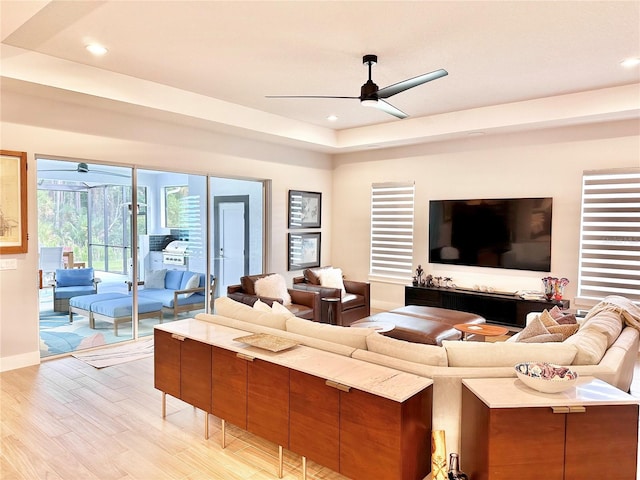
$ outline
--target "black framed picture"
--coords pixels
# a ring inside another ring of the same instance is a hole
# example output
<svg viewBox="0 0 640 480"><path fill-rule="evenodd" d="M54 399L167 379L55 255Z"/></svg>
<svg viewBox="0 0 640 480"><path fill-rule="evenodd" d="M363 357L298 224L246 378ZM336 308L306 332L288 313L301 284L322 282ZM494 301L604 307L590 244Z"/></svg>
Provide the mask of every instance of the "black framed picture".
<svg viewBox="0 0 640 480"><path fill-rule="evenodd" d="M298 270L307 268L320 267L321 237L321 232L314 233L288 233L288 270Z"/></svg>
<svg viewBox="0 0 640 480"><path fill-rule="evenodd" d="M322 194L319 192L309 192L305 191L289 190L289 229L317 228L321 227L321 212Z"/></svg>

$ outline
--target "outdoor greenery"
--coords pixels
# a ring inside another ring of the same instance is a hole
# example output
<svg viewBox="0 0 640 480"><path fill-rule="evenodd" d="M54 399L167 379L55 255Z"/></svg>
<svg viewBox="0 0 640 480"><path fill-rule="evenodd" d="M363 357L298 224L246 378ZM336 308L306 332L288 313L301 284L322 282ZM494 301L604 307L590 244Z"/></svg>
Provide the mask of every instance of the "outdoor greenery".
<svg viewBox="0 0 640 480"><path fill-rule="evenodd" d="M119 185L105 185L83 188L70 188L62 182L58 187L54 184L38 190L38 240L40 246L61 246L67 251L73 251L75 262L83 262L98 270L126 273L127 263L130 253L131 239L129 209L127 204L131 202L131 187ZM138 230L140 234L146 233L146 208L138 218ZM138 191L138 203L146 204L146 188L140 187Z"/></svg>
<svg viewBox="0 0 640 480"><path fill-rule="evenodd" d="M182 202L189 194L189 186L169 186L164 188L165 196L165 203L166 207L165 212L165 226L168 228L183 228L181 214Z"/></svg>

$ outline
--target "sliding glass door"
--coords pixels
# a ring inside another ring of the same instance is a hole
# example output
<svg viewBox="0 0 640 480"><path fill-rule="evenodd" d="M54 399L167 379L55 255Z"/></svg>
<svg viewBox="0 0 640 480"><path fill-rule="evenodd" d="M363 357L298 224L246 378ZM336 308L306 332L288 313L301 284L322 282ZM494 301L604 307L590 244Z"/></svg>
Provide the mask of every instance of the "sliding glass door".
<svg viewBox="0 0 640 480"><path fill-rule="evenodd" d="M215 296L226 295L226 286L239 282L242 275L262 272L264 261L265 186L263 181L242 180L147 169L138 169L38 157L38 224L40 251L40 320L41 356L50 356L151 335L156 324L190 317L213 308L211 301Z"/></svg>

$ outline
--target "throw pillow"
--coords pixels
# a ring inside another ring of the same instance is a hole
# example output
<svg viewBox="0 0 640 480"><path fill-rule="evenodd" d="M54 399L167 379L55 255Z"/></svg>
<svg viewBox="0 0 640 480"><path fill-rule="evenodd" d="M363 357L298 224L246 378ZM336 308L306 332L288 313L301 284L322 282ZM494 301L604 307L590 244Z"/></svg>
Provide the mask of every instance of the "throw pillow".
<svg viewBox="0 0 640 480"><path fill-rule="evenodd" d="M549 333L560 333L563 337L563 341L567 339L570 336L577 332L579 326L577 323L573 324L559 324L551 315L548 310L544 310L539 318L542 323L547 329Z"/></svg>
<svg viewBox="0 0 640 480"><path fill-rule="evenodd" d="M555 319L558 324L577 324L577 319L575 315L576 314L565 314Z"/></svg>
<svg viewBox="0 0 640 480"><path fill-rule="evenodd" d="M530 343L536 343L557 342L562 342L563 340L562 334L558 333L550 334L552 333L546 333L548 334L543 334L525 338L526 339L518 339L517 342Z"/></svg>
<svg viewBox="0 0 640 480"><path fill-rule="evenodd" d="M165 278L167 270L165 269L161 269L163 270L147 271L145 272L144 289L165 289Z"/></svg>
<svg viewBox="0 0 640 480"><path fill-rule="evenodd" d="M274 274L258 279L255 283L255 291L258 296L278 299L282 299L284 305L290 305L292 302L291 297L288 291L285 279L281 274Z"/></svg>
<svg viewBox="0 0 640 480"><path fill-rule="evenodd" d="M548 312L551 316L553 318L557 320L558 319L564 315L560 309L556 304L553 308L548 311Z"/></svg>
<svg viewBox="0 0 640 480"><path fill-rule="evenodd" d="M517 338L516 342L522 342L526 341L531 338L537 337L543 335L547 335L550 333L542 322L539 315L537 316L521 331Z"/></svg>
<svg viewBox="0 0 640 480"><path fill-rule="evenodd" d="M319 275L320 285L324 287L335 288L339 288L341 291L341 295L343 298L346 293L343 281L342 270L339 268L326 268L321 271Z"/></svg>
<svg viewBox="0 0 640 480"><path fill-rule="evenodd" d="M199 285L200 279L200 275L198 274L193 274L188 280L184 286L184 290L187 290L197 288ZM187 298L194 294L196 292L191 292L189 293L181 294L181 298Z"/></svg>
<svg viewBox="0 0 640 480"><path fill-rule="evenodd" d="M268 312L272 312L272 307L258 299L253 305L253 308L258 311Z"/></svg>
<svg viewBox="0 0 640 480"><path fill-rule="evenodd" d="M271 309L274 313L276 313L284 315L288 317L293 317L295 316L289 309L279 302L273 302Z"/></svg>

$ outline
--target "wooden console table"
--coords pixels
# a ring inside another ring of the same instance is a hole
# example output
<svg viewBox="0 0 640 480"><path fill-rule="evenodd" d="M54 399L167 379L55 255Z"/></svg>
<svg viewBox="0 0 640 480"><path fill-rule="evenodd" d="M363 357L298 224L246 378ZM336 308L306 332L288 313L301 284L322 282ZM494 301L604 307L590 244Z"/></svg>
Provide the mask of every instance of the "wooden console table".
<svg viewBox="0 0 640 480"><path fill-rule="evenodd" d="M225 421L279 445L278 477L282 477L282 449L286 448L302 456L304 473L307 458L354 479L423 479L430 471L430 440L432 408L432 380L336 354L301 345L276 353L233 340L249 333L196 319L187 319L155 327L154 371L156 388L163 392L163 417L166 412L166 393L222 419L222 445L225 446ZM208 436L208 420L205 421L205 435Z"/></svg>
<svg viewBox="0 0 640 480"><path fill-rule="evenodd" d="M405 286L405 305L417 305L443 308L473 313L484 317L488 322L523 328L526 326L526 315L533 311L540 311L551 308L556 305L563 309L568 309L571 303L567 300L557 301L535 300L527 300L514 295L445 288L440 288Z"/></svg>
<svg viewBox="0 0 640 480"><path fill-rule="evenodd" d="M541 478L552 480L581 480L598 477L625 480L636 480L638 444L638 400L608 384L592 377L580 377L575 388L556 394L544 394L531 389L515 378L463 379L461 437L461 469L474 480L537 480Z"/></svg>

